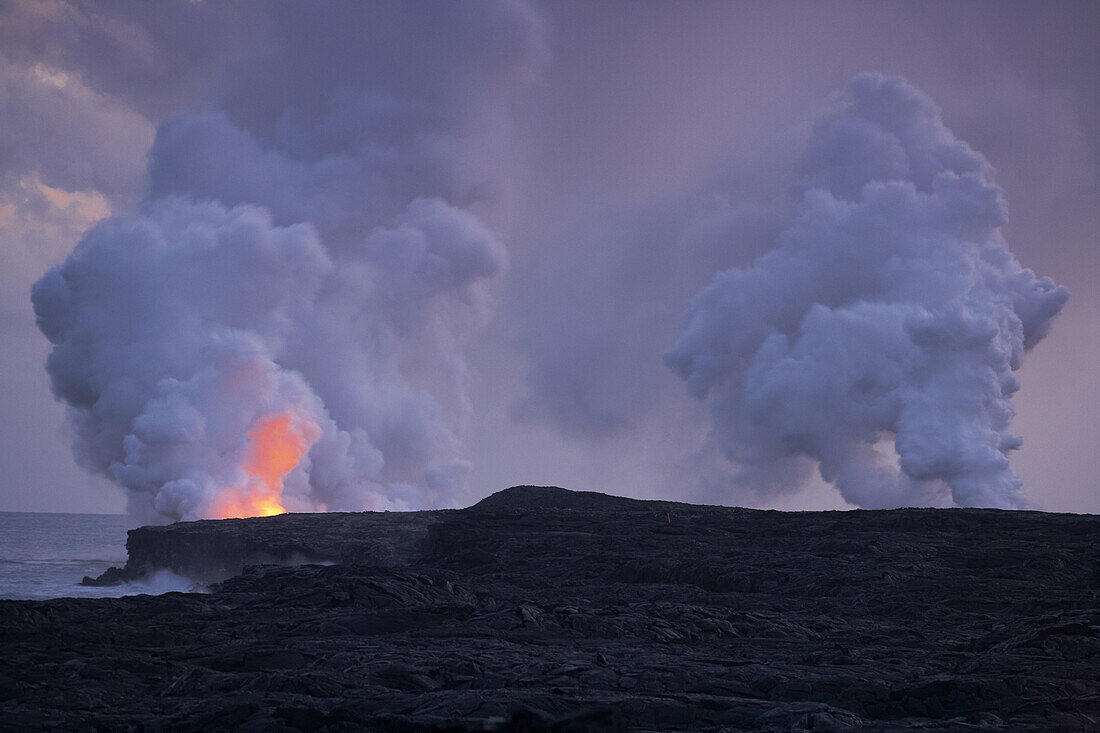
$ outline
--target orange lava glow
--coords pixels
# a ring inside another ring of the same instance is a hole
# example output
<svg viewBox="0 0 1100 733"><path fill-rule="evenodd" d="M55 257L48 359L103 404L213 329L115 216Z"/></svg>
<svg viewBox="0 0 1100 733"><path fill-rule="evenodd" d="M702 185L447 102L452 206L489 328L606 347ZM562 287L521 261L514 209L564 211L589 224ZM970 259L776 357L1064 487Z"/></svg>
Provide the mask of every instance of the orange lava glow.
<svg viewBox="0 0 1100 733"><path fill-rule="evenodd" d="M283 481L286 475L298 465L314 442L320 437L320 429L311 421L288 412L265 416L258 421L247 434L250 441L243 468L249 477L243 486L229 488L221 492L210 511L215 518L240 518L281 514L286 511L282 501Z"/></svg>

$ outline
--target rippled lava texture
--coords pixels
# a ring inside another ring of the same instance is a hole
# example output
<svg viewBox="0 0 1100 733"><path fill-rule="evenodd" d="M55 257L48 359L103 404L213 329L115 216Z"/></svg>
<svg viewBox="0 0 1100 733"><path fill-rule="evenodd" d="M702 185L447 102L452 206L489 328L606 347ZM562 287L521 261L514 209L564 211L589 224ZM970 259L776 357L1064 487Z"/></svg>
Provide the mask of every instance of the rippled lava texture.
<svg viewBox="0 0 1100 733"><path fill-rule="evenodd" d="M390 514L290 515L252 520L183 524L132 533L130 573L157 556L183 567L196 546L243 557L204 558L226 568L255 557L296 555L338 564L249 567L205 593L108 599L0 602L0 728L246 730L827 730L1100 729L1100 517L983 510L920 510L784 513L632 500L547 488L517 487L461 511Z"/></svg>

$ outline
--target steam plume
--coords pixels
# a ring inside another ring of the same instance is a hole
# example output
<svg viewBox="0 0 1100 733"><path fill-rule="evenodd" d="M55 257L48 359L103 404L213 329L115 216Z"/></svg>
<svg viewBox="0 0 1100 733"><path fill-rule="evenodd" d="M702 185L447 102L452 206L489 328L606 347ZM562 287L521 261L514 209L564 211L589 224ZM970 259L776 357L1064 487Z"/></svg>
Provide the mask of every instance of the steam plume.
<svg viewBox="0 0 1100 733"><path fill-rule="evenodd" d="M206 80L201 105L184 106L160 122L151 152L146 201L91 230L68 259L34 285L32 299L40 329L55 344L47 365L55 392L67 405L79 462L126 487L131 512L147 520L264 514L287 510L383 508L448 504L459 500L468 466L459 441L468 410L462 340L486 316L488 282L506 266L503 246L464 205L474 201L489 172L462 151L499 99L527 77L540 52L539 18L522 1L471 4L332 3L317 7L280 3L249 7L248 40L213 67L229 70Z"/></svg>
<svg viewBox="0 0 1100 733"><path fill-rule="evenodd" d="M742 468L741 480L760 486L791 482L816 462L823 478L835 484L847 501L865 507L921 506L946 494L958 505L1015 508L1028 506L1006 456L1022 442L1008 431L1021 357L1044 337L1068 298L1068 290L1019 266L999 232L1008 215L988 161L950 133L932 101L902 79L866 73L853 79L834 107L817 121L800 170L797 213L771 249L747 267L724 270L691 303L681 336L665 359L698 398L710 400L716 438L726 456Z"/></svg>

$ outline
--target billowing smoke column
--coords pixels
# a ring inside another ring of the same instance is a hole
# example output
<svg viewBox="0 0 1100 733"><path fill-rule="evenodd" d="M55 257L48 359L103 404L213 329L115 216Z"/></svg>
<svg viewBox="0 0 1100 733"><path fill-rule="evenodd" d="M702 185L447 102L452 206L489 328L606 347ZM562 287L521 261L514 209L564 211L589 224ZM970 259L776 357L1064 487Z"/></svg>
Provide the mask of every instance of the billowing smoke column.
<svg viewBox="0 0 1100 733"><path fill-rule="evenodd" d="M55 393L67 404L78 461L127 488L130 512L144 519L247 516L297 510L352 510L447 505L460 500L468 465L460 453L460 433L469 408L464 385L463 337L486 316L486 284L505 267L505 249L468 209L486 174L462 151L498 98L528 75L540 45L538 18L520 1L474 4L274 3L257 6L238 56L224 61L225 75L210 79L201 101L161 122L150 156L148 195L139 207L93 227L69 258L38 281L31 294L40 329L54 345L47 364Z"/></svg>
<svg viewBox="0 0 1100 733"><path fill-rule="evenodd" d="M104 472L130 490L131 511L174 518L268 514L290 509L388 506L396 489L383 485L386 439L390 419L406 420L409 462L430 460L437 426L431 399L408 386L400 375L396 343L440 299L498 271L501 257L494 240L469 216L433 199L416 199L394 229L380 229L364 238L361 257L336 267L310 225L275 226L265 209L166 198L147 206L140 216L111 219L91 231L69 259L37 282L32 294L40 327L55 345L47 363L56 393L69 405L79 459L90 468ZM317 373L338 385L360 379L362 391L331 411L304 373ZM350 339L345 348L310 354L331 339ZM346 413L352 429L341 428L332 415ZM374 360L346 361L348 353L369 355ZM291 362L310 368L297 371L285 367Z"/></svg>
<svg viewBox="0 0 1100 733"><path fill-rule="evenodd" d="M109 220L91 231L64 264L52 270L34 286L33 299L40 327L55 345L47 364L56 394L69 405L78 457L89 468L107 473L130 491L131 510L175 518L275 512L282 510L282 486L261 486L264 480L248 470L249 455L264 449L258 445L260 425L287 415L287 429L309 444L317 442L324 414L321 402L299 376L281 369L274 360L291 324L308 309L333 266L310 226L277 228L262 209L242 207L233 210L170 198L148 208L142 217ZM299 476L288 478L307 497ZM254 512L246 509L253 496Z"/></svg>
<svg viewBox="0 0 1100 733"><path fill-rule="evenodd" d="M835 106L817 121L801 166L796 213L773 247L749 267L724 270L691 303L682 335L666 359L695 396L710 400L716 438L726 456L741 467L743 482L760 487L801 480L816 461L823 479L834 483L848 502L868 508L938 503L947 491L957 505L1020 508L1028 505L1006 455L1021 444L1008 430L1021 357L1044 337L1069 296L1066 289L1021 267L1007 248L1000 231L1007 209L988 162L947 130L934 103L902 79L866 73L853 79Z"/></svg>

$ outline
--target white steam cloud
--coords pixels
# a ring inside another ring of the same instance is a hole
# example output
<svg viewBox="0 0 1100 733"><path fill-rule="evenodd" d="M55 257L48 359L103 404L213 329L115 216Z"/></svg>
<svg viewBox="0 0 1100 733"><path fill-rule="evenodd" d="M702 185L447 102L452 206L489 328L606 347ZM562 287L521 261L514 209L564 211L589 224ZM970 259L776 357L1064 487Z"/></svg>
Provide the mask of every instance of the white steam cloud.
<svg viewBox="0 0 1100 733"><path fill-rule="evenodd" d="M847 501L868 508L929 504L949 496L958 506L1028 507L1007 456L1021 441L1008 432L1021 357L1045 336L1068 297L1068 291L1018 265L999 231L1006 220L1006 207L987 160L949 133L932 101L902 79L866 73L854 79L834 107L817 121L800 170L797 213L770 250L746 267L725 270L692 301L682 334L666 359L696 397L709 400L716 438L726 456L742 469L741 481L762 488L795 481L816 463L824 480L834 483Z"/></svg>
<svg viewBox="0 0 1100 733"><path fill-rule="evenodd" d="M143 519L187 519L300 510L352 510L449 505L461 500L470 463L462 455L461 435L469 415L463 341L486 318L488 283L506 267L505 249L469 209L489 174L462 153L486 116L529 72L541 52L539 19L524 2L488 1L471 5L339 3L318 7L275 3L241 9L250 18L245 42L209 51L227 55L220 63L203 63L201 104L185 105L160 122L151 151L146 200L90 230L67 260L47 273L32 289L38 326L54 345L47 366L55 393L67 406L80 463L126 487L130 512ZM198 6L178 9L197 25L211 10Z"/></svg>
<svg viewBox="0 0 1100 733"><path fill-rule="evenodd" d="M290 416L288 428L312 450L285 479L280 502L287 509L353 509L394 504L416 487L385 484L388 453L414 467L428 466L424 487L440 486L463 467L446 461L447 427L439 425L435 401L409 384L400 367L403 340L422 331L437 302L460 295L500 269L502 255L493 238L471 217L436 199L416 199L393 228L379 229L365 238L360 257L335 266L310 225L276 227L265 209L167 198L148 205L140 215L110 219L91 231L65 263L53 269L34 286L33 299L40 328L55 345L47 364L56 394L69 405L79 461L128 488L131 512L178 519L248 512L224 492L248 487L249 433L269 417Z"/></svg>

